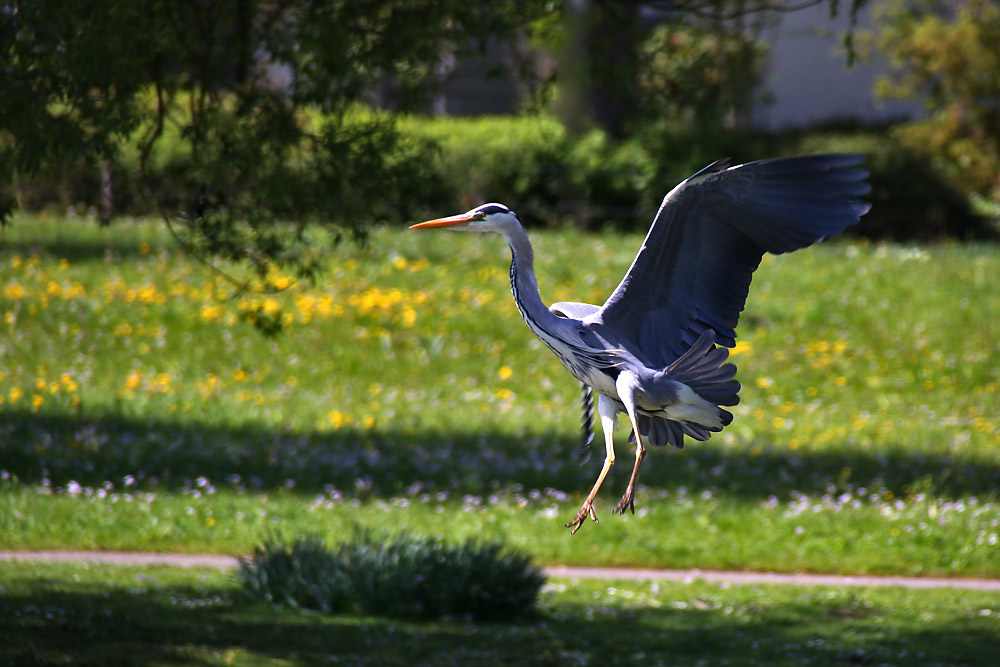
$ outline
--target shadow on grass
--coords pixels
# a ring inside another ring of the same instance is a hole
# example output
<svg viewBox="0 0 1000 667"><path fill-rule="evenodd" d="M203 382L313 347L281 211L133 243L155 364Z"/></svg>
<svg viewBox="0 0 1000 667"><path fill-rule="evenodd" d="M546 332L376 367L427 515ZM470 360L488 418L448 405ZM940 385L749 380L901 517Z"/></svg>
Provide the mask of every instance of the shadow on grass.
<svg viewBox="0 0 1000 667"><path fill-rule="evenodd" d="M666 595L662 606L553 603L536 617L511 624L475 624L461 620L414 622L352 616L308 615L245 602L237 589L217 584L196 585L158 582L155 569L135 573L136 585L64 584L60 580L39 578L14 582L14 592L0 588L0 632L9 639L0 646L0 661L15 664L111 664L115 665L253 663L272 660L287 664L469 665L668 664L775 664L990 664L999 637L996 626L950 611L925 622L899 621L895 610L856 604L856 593L803 594L795 604L784 597L738 608L675 609ZM696 594L685 589L682 600Z"/></svg>
<svg viewBox="0 0 1000 667"><path fill-rule="evenodd" d="M117 261L136 259L142 256L141 239L137 238L136 232L123 225L114 224L107 229L98 229L97 223L93 223L95 234L105 235L107 238L80 238L74 234L78 227L73 227L64 235L60 234L44 239L22 240L16 237L8 240L0 239L10 252L24 256L35 254L67 260L73 264L104 261L108 256ZM174 245L162 239L148 243L154 250L164 247L174 249ZM15 224L20 225L28 224L22 221Z"/></svg>
<svg viewBox="0 0 1000 667"><path fill-rule="evenodd" d="M491 434L476 435L429 432L406 434L389 431L292 433L246 425L230 426L131 419L115 415L96 419L9 411L0 412L0 467L24 483L64 487L71 481L94 488L109 480L118 487L126 476L133 476L138 487L190 488L203 476L216 486L239 485L252 490L284 487L311 493L334 487L345 492L392 498L418 485L423 492L441 491L483 495L497 489L557 489L570 493L588 489L603 462L599 444L589 462L581 466L576 439L561 434L519 437ZM897 495L921 491L947 497L994 494L1000 480L1000 464L994 459L968 452L960 458L909 451L901 446L888 446L877 452L850 447L835 451L795 452L777 447L729 447L712 443L692 443L683 450L659 449L649 453L640 482L653 489L685 489L692 494L704 490L750 499L783 498L793 491L810 494L825 494L833 484L839 491L846 483L875 490L884 487ZM620 450L621 465L612 474L624 477L631 468L631 455Z"/></svg>

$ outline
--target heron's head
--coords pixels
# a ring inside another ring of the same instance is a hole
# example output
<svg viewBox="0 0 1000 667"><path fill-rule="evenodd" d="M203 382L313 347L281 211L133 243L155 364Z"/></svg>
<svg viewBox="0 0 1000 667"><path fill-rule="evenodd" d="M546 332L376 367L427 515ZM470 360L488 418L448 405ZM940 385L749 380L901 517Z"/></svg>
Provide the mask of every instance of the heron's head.
<svg viewBox="0 0 1000 667"><path fill-rule="evenodd" d="M444 228L460 231L487 232L491 231L501 233L509 226L521 224L515 213L503 204L495 203L487 203L458 215L432 220L413 225L409 229L421 229Z"/></svg>

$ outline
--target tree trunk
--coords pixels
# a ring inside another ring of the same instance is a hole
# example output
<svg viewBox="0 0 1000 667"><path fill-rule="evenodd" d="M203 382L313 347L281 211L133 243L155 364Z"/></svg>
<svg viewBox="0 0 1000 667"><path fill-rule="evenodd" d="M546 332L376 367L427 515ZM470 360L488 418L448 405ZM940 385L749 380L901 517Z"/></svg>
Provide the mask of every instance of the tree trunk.
<svg viewBox="0 0 1000 667"><path fill-rule="evenodd" d="M108 224L111 220L114 214L113 179L111 160L103 159L100 164L101 174L101 187L99 213L99 220L101 224Z"/></svg>

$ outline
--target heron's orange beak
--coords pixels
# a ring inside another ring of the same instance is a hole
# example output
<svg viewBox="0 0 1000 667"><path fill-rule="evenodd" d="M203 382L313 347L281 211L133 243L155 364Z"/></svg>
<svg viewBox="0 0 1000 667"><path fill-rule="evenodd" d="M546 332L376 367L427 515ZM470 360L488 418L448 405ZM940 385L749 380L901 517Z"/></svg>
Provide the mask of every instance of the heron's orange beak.
<svg viewBox="0 0 1000 667"><path fill-rule="evenodd" d="M475 218L467 213L463 213L458 215L442 218L432 220L412 225L408 229L427 229L452 227L467 224Z"/></svg>

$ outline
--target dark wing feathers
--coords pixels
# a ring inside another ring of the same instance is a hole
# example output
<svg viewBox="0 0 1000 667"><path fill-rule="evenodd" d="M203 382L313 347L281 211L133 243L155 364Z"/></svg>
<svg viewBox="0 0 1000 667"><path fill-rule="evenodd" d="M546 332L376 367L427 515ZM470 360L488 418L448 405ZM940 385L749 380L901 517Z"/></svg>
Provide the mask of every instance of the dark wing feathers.
<svg viewBox="0 0 1000 667"><path fill-rule="evenodd" d="M667 379L687 385L703 398L717 405L733 406L739 402L740 383L734 379L736 372L736 366L730 363L725 363L729 355L728 349L714 346L715 336L713 329L706 329L695 343L682 355L665 369L663 376Z"/></svg>
<svg viewBox="0 0 1000 667"><path fill-rule="evenodd" d="M754 162L726 169L724 162L709 166L674 189L665 198L627 275L594 318L594 323L604 328L606 338L635 353L638 358L652 367L665 367L686 352L707 328L715 331L718 344L729 347L735 344L735 328L746 301L751 278L765 252L782 253L805 247L845 230L870 209L868 204L857 199L868 192L867 171L857 168L863 157L854 155L819 155Z"/></svg>

